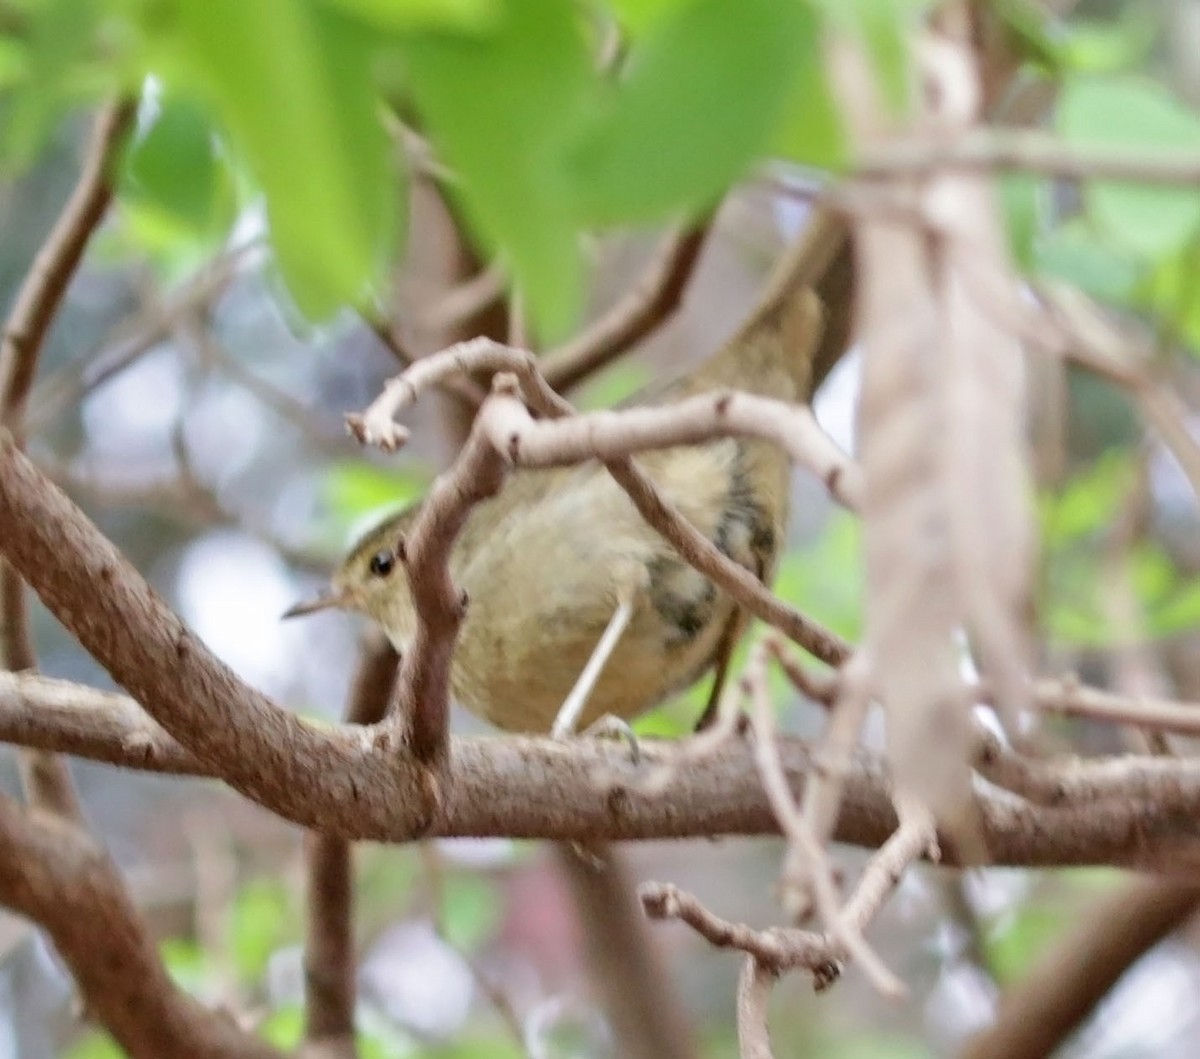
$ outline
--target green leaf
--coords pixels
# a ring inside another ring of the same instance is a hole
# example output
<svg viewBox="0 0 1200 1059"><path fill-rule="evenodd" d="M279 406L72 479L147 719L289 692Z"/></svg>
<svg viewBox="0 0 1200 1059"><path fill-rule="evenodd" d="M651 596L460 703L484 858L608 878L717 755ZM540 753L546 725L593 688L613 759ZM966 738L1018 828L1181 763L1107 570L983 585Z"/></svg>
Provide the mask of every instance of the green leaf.
<svg viewBox="0 0 1200 1059"><path fill-rule="evenodd" d="M64 1059L126 1059L126 1053L105 1033L98 1031L88 1033L65 1053Z"/></svg>
<svg viewBox="0 0 1200 1059"><path fill-rule="evenodd" d="M1157 637L1173 636L1200 627L1200 579L1193 578L1152 609L1147 613L1147 631L1149 635Z"/></svg>
<svg viewBox="0 0 1200 1059"><path fill-rule="evenodd" d="M1178 102L1162 87L1135 77L1076 78L1066 82L1057 116L1058 128L1069 143L1087 146L1123 147L1140 154L1200 149L1200 118ZM1085 184L1085 201L1094 219L1116 240L1131 251L1152 258L1178 250L1200 228L1200 191L1097 180Z"/></svg>
<svg viewBox="0 0 1200 1059"><path fill-rule="evenodd" d="M614 408L633 397L651 383L651 375L644 364L632 361L619 361L589 376L573 396L576 406L583 411Z"/></svg>
<svg viewBox="0 0 1200 1059"><path fill-rule="evenodd" d="M510 1033L501 1030L492 1035L472 1034L448 1043L433 1046L430 1050L421 1052L428 1059L477 1059L481 1056L486 1056L490 1059L523 1059L529 1054L521 1044L513 1040ZM571 1050L565 1051L557 1049L551 1051L544 1051L543 1054L558 1056L578 1056L590 1053Z"/></svg>
<svg viewBox="0 0 1200 1059"><path fill-rule="evenodd" d="M1111 869L1080 869L1062 873L1056 879L1053 892L1035 896L984 937L984 948L989 968L1002 985L1016 981L1024 975L1037 959L1073 922L1080 903L1092 900L1097 894L1110 893L1122 878L1121 873Z"/></svg>
<svg viewBox="0 0 1200 1059"><path fill-rule="evenodd" d="M77 89L82 65L102 15L102 8L98 0L43 0L28 8L26 41L21 67L24 76L5 110L4 130L0 135L3 157L18 168L28 165L44 145L47 137L69 106Z"/></svg>
<svg viewBox="0 0 1200 1059"><path fill-rule="evenodd" d="M1042 181L1028 174L1010 173L1001 175L999 182L1000 198L1005 218L1009 247L1015 261L1023 271L1032 271L1036 262L1036 239L1039 227L1039 211Z"/></svg>
<svg viewBox="0 0 1200 1059"><path fill-rule="evenodd" d="M815 541L784 556L773 588L781 598L816 617L842 635L852 639L858 639L862 623L862 602L861 527L857 520L843 512L836 512Z"/></svg>
<svg viewBox="0 0 1200 1059"><path fill-rule="evenodd" d="M613 11L623 29L634 37L642 36L658 25L672 17L684 6L695 0L608 0L607 6Z"/></svg>
<svg viewBox="0 0 1200 1059"><path fill-rule="evenodd" d="M1074 218L1033 242L1035 272L1045 277L1065 280L1096 298L1113 303L1127 303L1135 291L1142 269L1130 255L1097 234L1091 225L1081 218Z"/></svg>
<svg viewBox="0 0 1200 1059"><path fill-rule="evenodd" d="M296 1003L279 1009L269 1014L260 1024L259 1031L262 1037L277 1048L288 1050L296 1048L302 1042L305 1020L303 1008Z"/></svg>
<svg viewBox="0 0 1200 1059"><path fill-rule="evenodd" d="M459 34L416 34L404 44L412 95L427 132L461 181L458 198L473 231L489 253L502 247L540 335L549 341L562 337L578 317L582 299L582 265L565 166L566 143L578 126L582 110L598 83L581 23L572 5L556 0L509 0L493 31L470 37Z"/></svg>
<svg viewBox="0 0 1200 1059"><path fill-rule="evenodd" d="M183 989L194 995L202 995L212 983L216 974L216 970L209 956L194 939L182 937L166 938L159 946L160 955L173 980Z"/></svg>
<svg viewBox="0 0 1200 1059"><path fill-rule="evenodd" d="M1022 55L1052 70L1058 70L1062 66L1065 41L1064 23L1060 18L1050 16L1035 0L996 0L994 7L1004 25L1022 46Z"/></svg>
<svg viewBox="0 0 1200 1059"><path fill-rule="evenodd" d="M1134 485L1135 473L1129 452L1120 451L1106 454L1086 470L1073 476L1056 495L1042 497L1041 505L1042 530L1048 546L1054 548L1073 546L1085 538L1097 534L1110 526Z"/></svg>
<svg viewBox="0 0 1200 1059"><path fill-rule="evenodd" d="M984 939L988 968L1002 984L1018 980L1048 947L1051 941L1062 933L1067 923L1061 908L1029 905L1019 911L1003 929Z"/></svg>
<svg viewBox="0 0 1200 1059"><path fill-rule="evenodd" d="M1146 16L1150 13L1139 9L1137 4L1130 4L1117 22L1104 22L1092 19L1073 18L1068 22L1069 30L1060 53L1062 62L1065 67L1078 73L1113 73L1131 69L1144 63L1157 43L1159 27L1155 18Z"/></svg>
<svg viewBox="0 0 1200 1059"><path fill-rule="evenodd" d="M499 923L502 901L496 885L488 879L479 875L454 874L445 879L440 915L441 931L447 942L464 953L476 950L492 936Z"/></svg>
<svg viewBox="0 0 1200 1059"><path fill-rule="evenodd" d="M255 984L261 980L271 955L294 937L298 928L289 894L282 884L264 879L251 881L237 894L230 911L231 920L230 943L233 960L239 974L246 983Z"/></svg>
<svg viewBox="0 0 1200 1059"><path fill-rule="evenodd" d="M371 38L334 10L306 0L208 0L178 5L175 27L177 51L170 69L189 83L184 87L204 94L216 107L265 192L272 239L288 287L301 309L312 317L324 317L343 304L366 301L396 243L399 202L402 196L373 86Z"/></svg>
<svg viewBox="0 0 1200 1059"><path fill-rule="evenodd" d="M203 109L191 100L166 99L148 127L137 133L125 150L119 190L123 198L154 206L199 232L207 232L218 223L224 228L233 220L231 179L219 158L214 132Z"/></svg>
<svg viewBox="0 0 1200 1059"><path fill-rule="evenodd" d="M1181 253L1164 257L1134 294L1134 303L1151 310L1163 325L1162 330L1169 339L1183 341L1193 355L1200 355L1200 240L1192 239Z"/></svg>
<svg viewBox="0 0 1200 1059"><path fill-rule="evenodd" d="M327 4L359 19L375 28L388 32L404 32L421 29L438 28L458 29L471 31L484 29L497 18L502 7L502 0L322 0Z"/></svg>
<svg viewBox="0 0 1200 1059"><path fill-rule="evenodd" d="M0 90L7 90L19 84L29 76L29 48L23 40L7 36L0 36Z"/></svg>
<svg viewBox="0 0 1200 1059"><path fill-rule="evenodd" d="M583 137L574 163L583 217L598 222L651 221L684 210L694 211L708 206L768 147L787 100L794 73L816 31L816 22L807 8L792 0L744 0L735 6L724 0L696 0L656 26L652 33L634 43L628 61L628 72L596 121Z"/></svg>
<svg viewBox="0 0 1200 1059"><path fill-rule="evenodd" d="M787 158L805 165L833 170L843 168L847 158L847 139L840 112L829 86L823 59L820 31L816 30L801 37L801 53L796 59L782 117L774 137L774 151Z"/></svg>

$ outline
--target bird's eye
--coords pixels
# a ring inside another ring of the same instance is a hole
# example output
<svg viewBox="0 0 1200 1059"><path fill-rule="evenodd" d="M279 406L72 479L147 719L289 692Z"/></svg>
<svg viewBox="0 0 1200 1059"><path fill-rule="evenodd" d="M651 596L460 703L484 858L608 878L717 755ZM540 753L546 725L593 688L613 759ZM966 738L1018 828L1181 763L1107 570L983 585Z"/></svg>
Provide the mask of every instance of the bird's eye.
<svg viewBox="0 0 1200 1059"><path fill-rule="evenodd" d="M369 570L371 574L380 577L385 577L392 571L395 561L393 553L388 550L383 550L373 555L369 563Z"/></svg>

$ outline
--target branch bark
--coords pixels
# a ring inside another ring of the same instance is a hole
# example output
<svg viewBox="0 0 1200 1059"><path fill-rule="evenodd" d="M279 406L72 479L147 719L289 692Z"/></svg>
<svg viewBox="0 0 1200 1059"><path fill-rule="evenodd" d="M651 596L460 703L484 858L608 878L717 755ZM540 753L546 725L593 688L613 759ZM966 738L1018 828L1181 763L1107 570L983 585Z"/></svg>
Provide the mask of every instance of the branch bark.
<svg viewBox="0 0 1200 1059"><path fill-rule="evenodd" d="M325 743L305 741L301 754L313 769L303 780L312 796L291 801L277 794L267 806L283 816L343 837L399 842L423 833L432 837L499 836L584 842L779 834L779 826L755 770L752 748L741 739L729 739L693 754L690 741L641 742L643 766L633 767L624 748L593 740L565 742L533 737L451 738L447 764L450 795L431 817L418 800L420 768L409 754L372 748L369 728L324 729ZM1184 877L1200 868L1200 843L1192 826L1200 807L1200 765L1192 760L1125 757L1104 768L1124 767L1139 794L1133 798L1112 784L1098 800L1091 785L1081 786L1081 799L1042 807L984 787L977 792L982 832L993 864L1049 867L1085 864L1115 864ZM0 739L54 749L129 767L222 778L245 767L206 761L177 742L131 699L40 677L0 674ZM849 762L834 839L877 848L897 829L885 768L878 758L860 752ZM814 748L796 737L780 737L779 752L789 787L797 794L814 768ZM267 771L288 750L281 746L268 751ZM942 863L958 865L955 848L946 844Z"/></svg>
<svg viewBox="0 0 1200 1059"><path fill-rule="evenodd" d="M691 228L667 237L642 281L610 310L572 340L543 358L542 370L549 384L560 392L569 389L624 352L671 317L678 309L694 272L710 230L710 221L704 221Z"/></svg>
<svg viewBox="0 0 1200 1059"><path fill-rule="evenodd" d="M656 943L657 939L649 932L623 857L611 846L588 849L586 858L565 843L556 847L560 868L571 889L581 920L592 981L598 986L617 1044L617 1054L630 1059L697 1059L696 1045Z"/></svg>
<svg viewBox="0 0 1200 1059"><path fill-rule="evenodd" d="M339 836L312 832L306 838L308 881L307 904L308 920L304 961L305 983L305 1037L308 1042L324 1041L342 1048L349 1057L356 1054L354 1023L356 995L356 961L353 930L353 872L351 843ZM368 725L379 722L385 715L396 685L398 656L382 633L374 630L363 641L347 705L346 719L349 724Z"/></svg>
<svg viewBox="0 0 1200 1059"><path fill-rule="evenodd" d="M78 182L25 277L0 337L0 426L8 429L23 446L26 408L44 338L91 237L104 215L112 196L110 170L115 152L135 111L135 101L117 100L105 106L97 117ZM0 558L0 664L12 671L35 669L37 664L22 581L9 565ZM21 756L22 783L29 801L76 819L81 815L78 798L65 762L39 752L28 752Z"/></svg>
<svg viewBox="0 0 1200 1059"><path fill-rule="evenodd" d="M88 1013L100 1021L133 1059L279 1059L280 1053L261 1040L240 1030L229 1018L206 1010L175 985L160 961L155 944L134 907L111 860L80 829L56 816L27 814L7 798L0 798L0 902L37 922L47 932L81 990Z"/></svg>

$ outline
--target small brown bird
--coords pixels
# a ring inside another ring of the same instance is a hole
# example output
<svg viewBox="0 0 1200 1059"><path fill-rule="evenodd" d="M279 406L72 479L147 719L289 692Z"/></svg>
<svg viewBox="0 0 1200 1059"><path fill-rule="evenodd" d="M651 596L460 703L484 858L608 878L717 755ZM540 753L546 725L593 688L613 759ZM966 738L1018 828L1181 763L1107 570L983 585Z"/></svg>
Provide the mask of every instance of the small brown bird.
<svg viewBox="0 0 1200 1059"><path fill-rule="evenodd" d="M735 603L687 563L642 519L627 496L597 461L574 467L515 471L497 496L476 506L452 551L451 574L470 600L452 664L452 690L459 702L501 729L561 735L604 716L633 719L717 667L712 709L728 657L746 622ZM696 446L681 446L642 454L637 462L670 501L725 554L769 583L786 530L791 472L786 455L767 441L728 438ZM689 375L635 401L640 404L664 404L724 387L790 400L807 400L821 325L820 304L792 253L754 314L731 340ZM416 505L385 520L359 540L333 576L331 593L289 610L288 617L331 606L361 611L382 626L398 651L405 651L416 629L408 583L395 549L419 510Z"/></svg>

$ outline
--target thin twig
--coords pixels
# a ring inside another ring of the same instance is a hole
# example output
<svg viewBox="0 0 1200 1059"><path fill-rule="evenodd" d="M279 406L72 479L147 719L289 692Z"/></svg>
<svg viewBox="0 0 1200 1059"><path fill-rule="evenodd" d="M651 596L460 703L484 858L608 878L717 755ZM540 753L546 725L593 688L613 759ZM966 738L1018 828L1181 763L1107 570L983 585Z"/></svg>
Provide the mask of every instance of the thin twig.
<svg viewBox="0 0 1200 1059"><path fill-rule="evenodd" d="M375 316L369 316L365 318L367 325L384 346L404 368L409 368L423 358L412 352L403 340L394 324L388 320ZM487 393L469 378L449 376L439 380L438 385L448 394L463 402L467 408L474 409L478 408Z"/></svg>
<svg viewBox="0 0 1200 1059"><path fill-rule="evenodd" d="M1161 439L1178 461L1196 496L1200 499L1200 447L1187 424L1187 411L1177 396L1161 384L1152 371L1153 351L1144 343L1121 331L1094 302L1081 292L1061 285L1043 287L1042 293L1053 313L1053 319L1065 333L1067 352L1090 367L1101 372L1128 391L1141 409L1144 417L1157 431Z"/></svg>
<svg viewBox="0 0 1200 1059"><path fill-rule="evenodd" d="M822 429L808 407L741 391L716 391L663 406L641 406L584 413L552 421L534 421L524 406L515 400L490 402L484 424L497 448L505 452L516 465L534 468L570 465L596 458L606 461L676 445L694 445L725 436L759 438L773 442L783 449L796 466L808 469L820 479L841 504L854 512L861 503L861 482L857 466Z"/></svg>
<svg viewBox="0 0 1200 1059"><path fill-rule="evenodd" d="M740 971L737 994L737 1023L740 1059L773 1059L770 1037L767 1012L771 989L778 976L752 956L747 956Z"/></svg>
<svg viewBox="0 0 1200 1059"><path fill-rule="evenodd" d="M505 289L505 275L502 269L493 264L448 290L424 312L420 320L421 328L435 335L448 333L475 317L499 300Z"/></svg>
<svg viewBox="0 0 1200 1059"><path fill-rule="evenodd" d="M905 987L861 936L861 929L865 922L850 918L840 909L834 872L828 855L795 802L779 755L772 704L767 683L766 651L760 643L754 650L746 677L750 684L755 761L767 795L790 847L783 869L784 906L789 915L796 916L802 896L811 890L822 924L837 945L858 963L878 990L885 996L896 997L906 995Z"/></svg>
<svg viewBox="0 0 1200 1059"><path fill-rule="evenodd" d="M638 892L646 914L657 920L677 919L689 926L716 947L736 949L746 953L762 965L778 973L802 967L811 971L819 988L840 976L838 960L831 953L828 939L816 932L777 927L757 930L746 925L726 920L714 914L695 896L670 883L647 882L641 885Z"/></svg>
<svg viewBox="0 0 1200 1059"><path fill-rule="evenodd" d="M307 906L308 925L304 958L305 1003L305 1037L306 1041L332 1040L341 1042L346 1049L355 1049L356 962L353 925L353 872L351 844L345 838L311 831L305 839L308 875ZM345 713L348 724L372 725L384 717L395 687L398 657L381 632L374 632L363 639Z"/></svg>
<svg viewBox="0 0 1200 1059"><path fill-rule="evenodd" d="M229 249L199 271L161 305L150 306L131 324L120 327L121 335L97 349L88 352L39 383L33 395L28 417L30 432L35 432L130 367L169 338L182 317L211 311L249 256L261 247L260 241L255 239Z"/></svg>
<svg viewBox="0 0 1200 1059"><path fill-rule="evenodd" d="M1200 182L1200 157L1194 152L1173 151L1169 152L1068 144L1059 137L1038 130L989 127L950 137L932 135L893 140L866 148L856 161L856 174L865 177L924 177L955 170L1028 172L1071 180L1104 179L1148 184L1192 186Z"/></svg>
<svg viewBox="0 0 1200 1059"><path fill-rule="evenodd" d="M567 344L544 356L542 366L543 374L552 388L561 392L569 389L627 350L668 319L677 311L693 274L710 230L711 222L705 221L696 226L672 235L663 244L647 272L636 287L607 312Z"/></svg>
<svg viewBox="0 0 1200 1059"><path fill-rule="evenodd" d="M20 447L26 436L26 410L44 339L91 237L105 215L113 193L111 167L117 148L136 110L136 101L121 99L107 104L96 118L79 179L49 235L38 252L20 288L0 337L0 426L9 430ZM35 669L37 661L22 582L10 565L0 559L0 664L11 670ZM30 802L74 819L80 818L80 806L68 768L62 760L37 752L27 752L21 756L23 786Z"/></svg>

